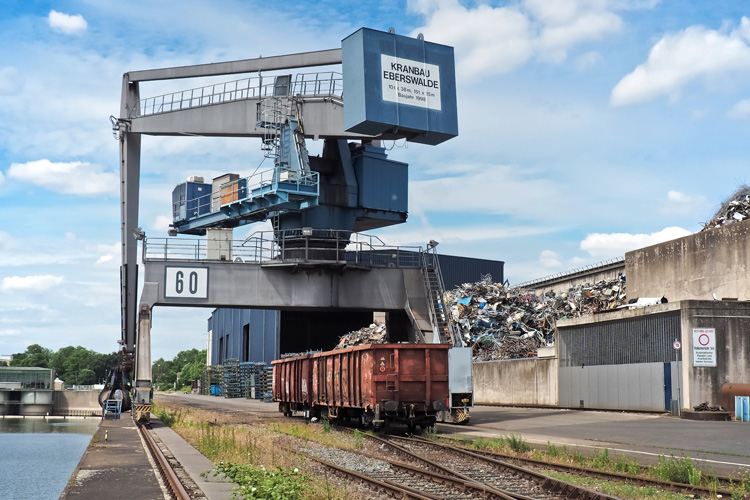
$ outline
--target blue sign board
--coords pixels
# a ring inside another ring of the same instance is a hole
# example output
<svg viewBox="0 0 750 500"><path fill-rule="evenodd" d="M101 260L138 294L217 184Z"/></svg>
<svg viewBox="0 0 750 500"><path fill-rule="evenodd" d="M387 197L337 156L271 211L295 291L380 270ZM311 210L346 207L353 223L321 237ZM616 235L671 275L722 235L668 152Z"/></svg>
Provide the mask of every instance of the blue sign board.
<svg viewBox="0 0 750 500"><path fill-rule="evenodd" d="M454 51L451 47L391 33L362 28L342 41L342 60L344 87L344 126L347 131L370 135L376 135L392 133L407 137L409 141L433 145L438 144L458 135Z"/></svg>

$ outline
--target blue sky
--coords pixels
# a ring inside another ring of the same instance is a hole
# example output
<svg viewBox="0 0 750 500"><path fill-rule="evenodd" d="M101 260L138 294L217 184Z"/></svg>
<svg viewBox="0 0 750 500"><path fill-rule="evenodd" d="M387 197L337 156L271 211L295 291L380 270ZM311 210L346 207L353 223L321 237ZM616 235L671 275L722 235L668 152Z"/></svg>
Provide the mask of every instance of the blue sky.
<svg viewBox="0 0 750 500"><path fill-rule="evenodd" d="M107 117L118 114L122 73L133 70L231 60L340 47L340 40L363 26L410 35L423 33L427 40L455 47L460 136L436 147L395 143L389 157L410 163L409 222L377 232L387 243L411 245L437 239L442 253L504 260L507 280L516 283L618 256L626 251L699 230L726 197L747 180L750 117L750 9L741 1L694 2L645 0L523 0L504 2L421 0L406 2L239 2L223 1L105 2L95 1L41 2L5 1L0 8L0 251L0 354L18 353L34 342L54 349L78 344L105 353L116 349L119 332L119 232L118 151ZM150 237L163 237L169 220L171 189L190 175L249 174L262 159L259 141L250 139L143 138L141 225ZM205 346L207 309L155 309L152 356L170 358L180 350ZM142 85L143 97L200 86L201 82Z"/></svg>

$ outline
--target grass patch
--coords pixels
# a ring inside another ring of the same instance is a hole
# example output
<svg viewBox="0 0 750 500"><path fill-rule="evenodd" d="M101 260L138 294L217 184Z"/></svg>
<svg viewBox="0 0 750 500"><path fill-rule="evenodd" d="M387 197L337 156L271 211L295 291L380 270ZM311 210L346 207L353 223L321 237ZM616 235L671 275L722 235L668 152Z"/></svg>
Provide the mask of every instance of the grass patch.
<svg viewBox="0 0 750 500"><path fill-rule="evenodd" d="M309 479L307 475L301 473L299 468L287 469L278 467L270 471L263 466L258 467L246 464L226 463L218 463L215 475L223 474L229 479L240 486L235 491L245 499L272 499L301 500L304 488Z"/></svg>
<svg viewBox="0 0 750 500"><path fill-rule="evenodd" d="M320 426L294 423L272 423L254 422L251 426L246 422L246 416L188 408L171 403L165 404L156 402L152 409L155 415L214 463L217 472L224 474L238 485L235 491L237 498L254 499L325 500L357 498L354 488L330 479L326 473L311 472L314 465L298 451L308 441L317 442L325 446L334 446L351 449L356 446L356 438L331 432L326 433Z"/></svg>
<svg viewBox="0 0 750 500"><path fill-rule="evenodd" d="M510 448L511 449L516 452L521 453L532 451L533 448L519 435L517 436L513 434L506 437L505 440Z"/></svg>
<svg viewBox="0 0 750 500"><path fill-rule="evenodd" d="M677 459L671 453L669 459L663 455L659 455L659 464L651 469L654 476L660 480L669 481L692 485L701 485L702 473L693 464L689 457L684 457Z"/></svg>
<svg viewBox="0 0 750 500"><path fill-rule="evenodd" d="M422 430L422 436L430 440L436 440L437 438L437 425L433 425L433 426L424 427Z"/></svg>
<svg viewBox="0 0 750 500"><path fill-rule="evenodd" d="M643 487L633 484L602 480L594 478L584 478L569 474L549 470L545 470L544 474L573 484L605 493L605 494L624 499L645 500L691 500L690 496L668 492L660 491L653 487Z"/></svg>

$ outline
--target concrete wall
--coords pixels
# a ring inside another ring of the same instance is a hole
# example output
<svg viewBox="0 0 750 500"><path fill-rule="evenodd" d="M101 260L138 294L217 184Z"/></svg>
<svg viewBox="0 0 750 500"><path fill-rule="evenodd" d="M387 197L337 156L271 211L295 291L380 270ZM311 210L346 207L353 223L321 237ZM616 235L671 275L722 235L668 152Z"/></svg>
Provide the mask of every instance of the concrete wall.
<svg viewBox="0 0 750 500"><path fill-rule="evenodd" d="M715 293L718 298L736 298L740 300L750 300L750 221L743 221L626 253L625 273L627 277L627 294L629 298L666 296L670 302L685 300L712 300Z"/></svg>
<svg viewBox="0 0 750 500"><path fill-rule="evenodd" d="M602 265L588 269L578 270L574 270L552 278L536 280L528 283L519 285L525 289L532 291L538 295L551 291L558 292L567 290L575 286L587 283L595 283L602 280L609 280L618 278L620 275L625 273L625 265L624 261Z"/></svg>
<svg viewBox="0 0 750 500"><path fill-rule="evenodd" d="M724 383L750 383L750 302L716 301L682 301L682 310L683 386L687 388L682 407L691 408L706 401L712 406L719 405L719 391ZM716 367L694 366L693 351L693 328L715 328L716 354Z"/></svg>
<svg viewBox="0 0 750 500"><path fill-rule="evenodd" d="M525 405L556 406L558 402L558 358L528 358L522 359L479 362L473 364L474 390L474 404L505 405Z"/></svg>
<svg viewBox="0 0 750 500"><path fill-rule="evenodd" d="M54 391L52 402L52 414L64 416L73 415L78 415L101 414L101 408L98 402L99 391Z"/></svg>

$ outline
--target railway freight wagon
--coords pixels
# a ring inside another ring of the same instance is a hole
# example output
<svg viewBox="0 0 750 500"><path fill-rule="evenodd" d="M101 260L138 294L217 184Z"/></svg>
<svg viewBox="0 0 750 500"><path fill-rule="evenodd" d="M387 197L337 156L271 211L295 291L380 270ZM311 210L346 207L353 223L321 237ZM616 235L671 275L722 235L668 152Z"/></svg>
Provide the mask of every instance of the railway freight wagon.
<svg viewBox="0 0 750 500"><path fill-rule="evenodd" d="M321 353L304 355L273 361L273 400L279 402L279 410L288 416L299 410L307 418L326 417L339 422L348 421L379 429L394 423L406 424L412 432L418 427L434 426L438 412L446 409L449 396L448 377L448 353L451 346L444 344L370 344Z"/></svg>

